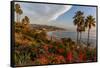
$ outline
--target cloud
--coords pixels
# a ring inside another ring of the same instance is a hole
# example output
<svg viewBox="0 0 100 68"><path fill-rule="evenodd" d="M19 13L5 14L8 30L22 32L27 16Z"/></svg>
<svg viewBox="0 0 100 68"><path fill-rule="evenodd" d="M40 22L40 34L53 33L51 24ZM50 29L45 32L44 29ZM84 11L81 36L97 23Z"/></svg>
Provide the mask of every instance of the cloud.
<svg viewBox="0 0 100 68"><path fill-rule="evenodd" d="M71 7L72 6L65 5L63 6L59 6L55 7L58 9L56 10L54 9L55 12L53 13L51 18L48 19L51 20L55 20L61 15L68 11Z"/></svg>
<svg viewBox="0 0 100 68"><path fill-rule="evenodd" d="M69 10L72 6L70 5L59 5L49 4L45 4L31 3L19 3L21 6L25 14L24 15L26 14L28 16L32 19L30 20L35 20L35 22L49 22L55 20L60 16Z"/></svg>

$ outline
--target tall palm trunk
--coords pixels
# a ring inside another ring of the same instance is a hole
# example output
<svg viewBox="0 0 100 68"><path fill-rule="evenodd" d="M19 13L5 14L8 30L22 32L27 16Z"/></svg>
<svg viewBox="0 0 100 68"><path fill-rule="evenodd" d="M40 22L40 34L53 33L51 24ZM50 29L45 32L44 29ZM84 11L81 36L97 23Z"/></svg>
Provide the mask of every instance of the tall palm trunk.
<svg viewBox="0 0 100 68"><path fill-rule="evenodd" d="M21 15L19 15L19 16L18 19L19 17L18 21L20 22Z"/></svg>
<svg viewBox="0 0 100 68"><path fill-rule="evenodd" d="M20 22L20 15L18 15L18 22Z"/></svg>
<svg viewBox="0 0 100 68"><path fill-rule="evenodd" d="M90 34L90 27L88 30L88 35L87 42L87 46L89 46L89 42Z"/></svg>
<svg viewBox="0 0 100 68"><path fill-rule="evenodd" d="M15 15L17 15L16 18L17 24L18 22L18 13Z"/></svg>
<svg viewBox="0 0 100 68"><path fill-rule="evenodd" d="M79 36L79 32L77 30L77 45L78 43L79 39L78 41Z"/></svg>
<svg viewBox="0 0 100 68"><path fill-rule="evenodd" d="M80 32L80 41L78 42L81 42L82 32Z"/></svg>

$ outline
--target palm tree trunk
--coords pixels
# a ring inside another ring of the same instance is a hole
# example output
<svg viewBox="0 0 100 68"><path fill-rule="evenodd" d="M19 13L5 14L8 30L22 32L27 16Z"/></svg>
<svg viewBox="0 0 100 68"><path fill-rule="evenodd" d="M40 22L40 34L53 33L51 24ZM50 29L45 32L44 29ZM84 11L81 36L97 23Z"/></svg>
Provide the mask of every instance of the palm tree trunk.
<svg viewBox="0 0 100 68"><path fill-rule="evenodd" d="M90 33L90 29L88 29L88 37L87 42L87 46L89 46L89 41Z"/></svg>
<svg viewBox="0 0 100 68"><path fill-rule="evenodd" d="M81 33L80 31L80 43L81 41L82 31Z"/></svg>
<svg viewBox="0 0 100 68"><path fill-rule="evenodd" d="M20 22L20 17L19 15L18 21Z"/></svg>
<svg viewBox="0 0 100 68"><path fill-rule="evenodd" d="M79 40L78 41L79 33L77 30L77 44Z"/></svg>
<svg viewBox="0 0 100 68"><path fill-rule="evenodd" d="M17 24L18 22L18 12L16 18Z"/></svg>
<svg viewBox="0 0 100 68"><path fill-rule="evenodd" d="M20 15L18 13L18 22L20 22Z"/></svg>

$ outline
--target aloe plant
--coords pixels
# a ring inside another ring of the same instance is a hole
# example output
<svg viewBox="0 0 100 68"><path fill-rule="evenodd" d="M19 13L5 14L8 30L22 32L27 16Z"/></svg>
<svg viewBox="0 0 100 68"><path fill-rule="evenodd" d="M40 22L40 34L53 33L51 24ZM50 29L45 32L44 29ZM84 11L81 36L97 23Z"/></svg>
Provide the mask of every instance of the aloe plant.
<svg viewBox="0 0 100 68"><path fill-rule="evenodd" d="M25 52L23 53L18 53L20 54L15 53L15 63L18 65L23 65L29 63L30 58L31 60L30 55L32 54Z"/></svg>

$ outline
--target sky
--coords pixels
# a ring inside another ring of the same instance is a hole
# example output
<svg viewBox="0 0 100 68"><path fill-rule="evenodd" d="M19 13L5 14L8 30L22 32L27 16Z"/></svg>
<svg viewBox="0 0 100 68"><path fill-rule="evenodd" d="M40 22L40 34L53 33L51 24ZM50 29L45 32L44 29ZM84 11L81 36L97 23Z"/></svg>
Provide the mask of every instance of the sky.
<svg viewBox="0 0 100 68"><path fill-rule="evenodd" d="M15 2L19 4L20 4L21 7L23 11L23 15L22 13L21 18L25 17L23 16L28 16L30 20L30 23L33 24L40 24L47 25L51 25L59 27L61 27L71 30L75 30L76 27L73 25L73 17L75 14L75 12L79 11L79 10L85 13L84 14L85 17L89 15L95 16L93 17L96 18L96 7L84 6L69 5L59 5L55 4L57 5L53 4L48 4L34 3L19 2ZM97 29L96 28L96 27L92 29L93 30Z"/></svg>

